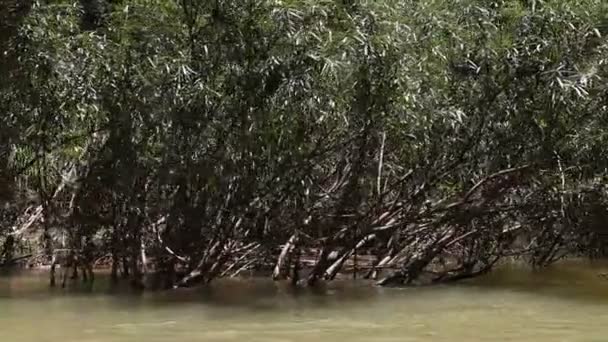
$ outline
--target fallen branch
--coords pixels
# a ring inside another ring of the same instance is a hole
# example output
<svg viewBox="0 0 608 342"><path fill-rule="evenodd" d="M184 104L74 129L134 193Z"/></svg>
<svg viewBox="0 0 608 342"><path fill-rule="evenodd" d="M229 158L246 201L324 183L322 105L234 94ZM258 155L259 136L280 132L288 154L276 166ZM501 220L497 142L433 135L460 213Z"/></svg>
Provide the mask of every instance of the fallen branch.
<svg viewBox="0 0 608 342"><path fill-rule="evenodd" d="M0 267L6 267L11 266L17 262L23 260L28 259L32 257L32 254L27 254L29 255L22 256L8 260L0 264Z"/></svg>
<svg viewBox="0 0 608 342"><path fill-rule="evenodd" d="M272 278L273 276L273 280L277 280L284 279L285 275L285 272L283 272L285 266L285 262L291 250L296 244L298 240L297 233L292 235L285 245L283 247L273 271Z"/></svg>

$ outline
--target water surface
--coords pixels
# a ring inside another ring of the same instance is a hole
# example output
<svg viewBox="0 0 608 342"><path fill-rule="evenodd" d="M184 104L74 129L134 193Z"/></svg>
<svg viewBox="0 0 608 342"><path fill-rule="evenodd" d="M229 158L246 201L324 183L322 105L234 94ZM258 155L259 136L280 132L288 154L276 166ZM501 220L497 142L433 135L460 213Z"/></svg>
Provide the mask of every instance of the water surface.
<svg viewBox="0 0 608 342"><path fill-rule="evenodd" d="M401 289L385 289L347 282L333 284L323 289L294 291L265 280L235 280L218 282L209 289L190 289L140 294L112 290L103 282L98 282L94 289L49 290L44 275L30 274L0 278L0 341L22 342L167 341L179 342L200 341L307 341L430 341L539 341L608 341L608 282L596 274L608 271L608 263L569 262L543 271L534 272L514 267L507 267L488 276L471 282L433 287Z"/></svg>

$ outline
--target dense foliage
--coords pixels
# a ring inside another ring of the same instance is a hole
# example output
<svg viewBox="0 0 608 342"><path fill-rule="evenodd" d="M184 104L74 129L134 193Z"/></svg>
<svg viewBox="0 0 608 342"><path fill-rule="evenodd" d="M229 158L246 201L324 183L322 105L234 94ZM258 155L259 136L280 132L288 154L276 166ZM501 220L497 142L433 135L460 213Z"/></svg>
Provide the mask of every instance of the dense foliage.
<svg viewBox="0 0 608 342"><path fill-rule="evenodd" d="M0 46L3 50L0 91L0 196L5 202L0 233L12 247L26 244L33 254L52 255L54 248L76 250L88 264L107 255L115 278L121 273L138 283L151 270L168 275L168 285L188 285L249 270L272 271L275 279L287 278L313 284L322 279L333 279L347 264L362 276L378 278L380 284L445 281L483 274L505 257L519 256L539 267L568 255L602 255L608 198L603 179L608 175L607 97L608 5L604 0L350 0L214 0L83 0L79 2L42 1L8 4L0 23Z"/></svg>

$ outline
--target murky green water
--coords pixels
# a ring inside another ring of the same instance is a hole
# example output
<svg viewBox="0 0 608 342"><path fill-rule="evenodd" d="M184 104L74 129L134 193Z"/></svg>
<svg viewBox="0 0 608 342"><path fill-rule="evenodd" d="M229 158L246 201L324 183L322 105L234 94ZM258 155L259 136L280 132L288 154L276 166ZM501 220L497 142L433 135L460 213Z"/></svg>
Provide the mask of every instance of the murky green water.
<svg viewBox="0 0 608 342"><path fill-rule="evenodd" d="M597 277L598 273L608 271L608 264L569 263L541 272L531 272L514 268L506 269L470 283L446 286L408 289L382 289L348 283L336 284L323 290L293 292L267 281L240 281L218 282L211 289L183 290L139 295L108 291L103 283L92 292L82 291L48 290L43 276L31 275L0 278L0 341L15 342L171 341L177 342L204 341L417 341L608 341L608 281Z"/></svg>

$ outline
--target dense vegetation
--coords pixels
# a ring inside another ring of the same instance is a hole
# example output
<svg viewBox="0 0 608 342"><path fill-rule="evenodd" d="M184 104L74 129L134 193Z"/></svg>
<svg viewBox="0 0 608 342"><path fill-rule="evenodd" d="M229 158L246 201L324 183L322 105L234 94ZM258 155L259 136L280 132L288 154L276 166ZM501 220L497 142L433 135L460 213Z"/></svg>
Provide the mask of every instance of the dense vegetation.
<svg viewBox="0 0 608 342"><path fill-rule="evenodd" d="M82 0L78 3L42 0L34 2L4 1L0 8L0 198L3 202L0 241L4 241L0 263L9 264L21 253L49 258L55 249L69 249L88 265L101 258L111 260L113 278L123 275L138 284L148 271L167 275L167 285L191 285L252 269L311 285L322 279L332 279L346 267L384 285L447 281L484 274L505 257L520 257L538 267L570 255L602 256L608 197L605 180L608 175L607 55L608 3L602 0L281 0Z"/></svg>

